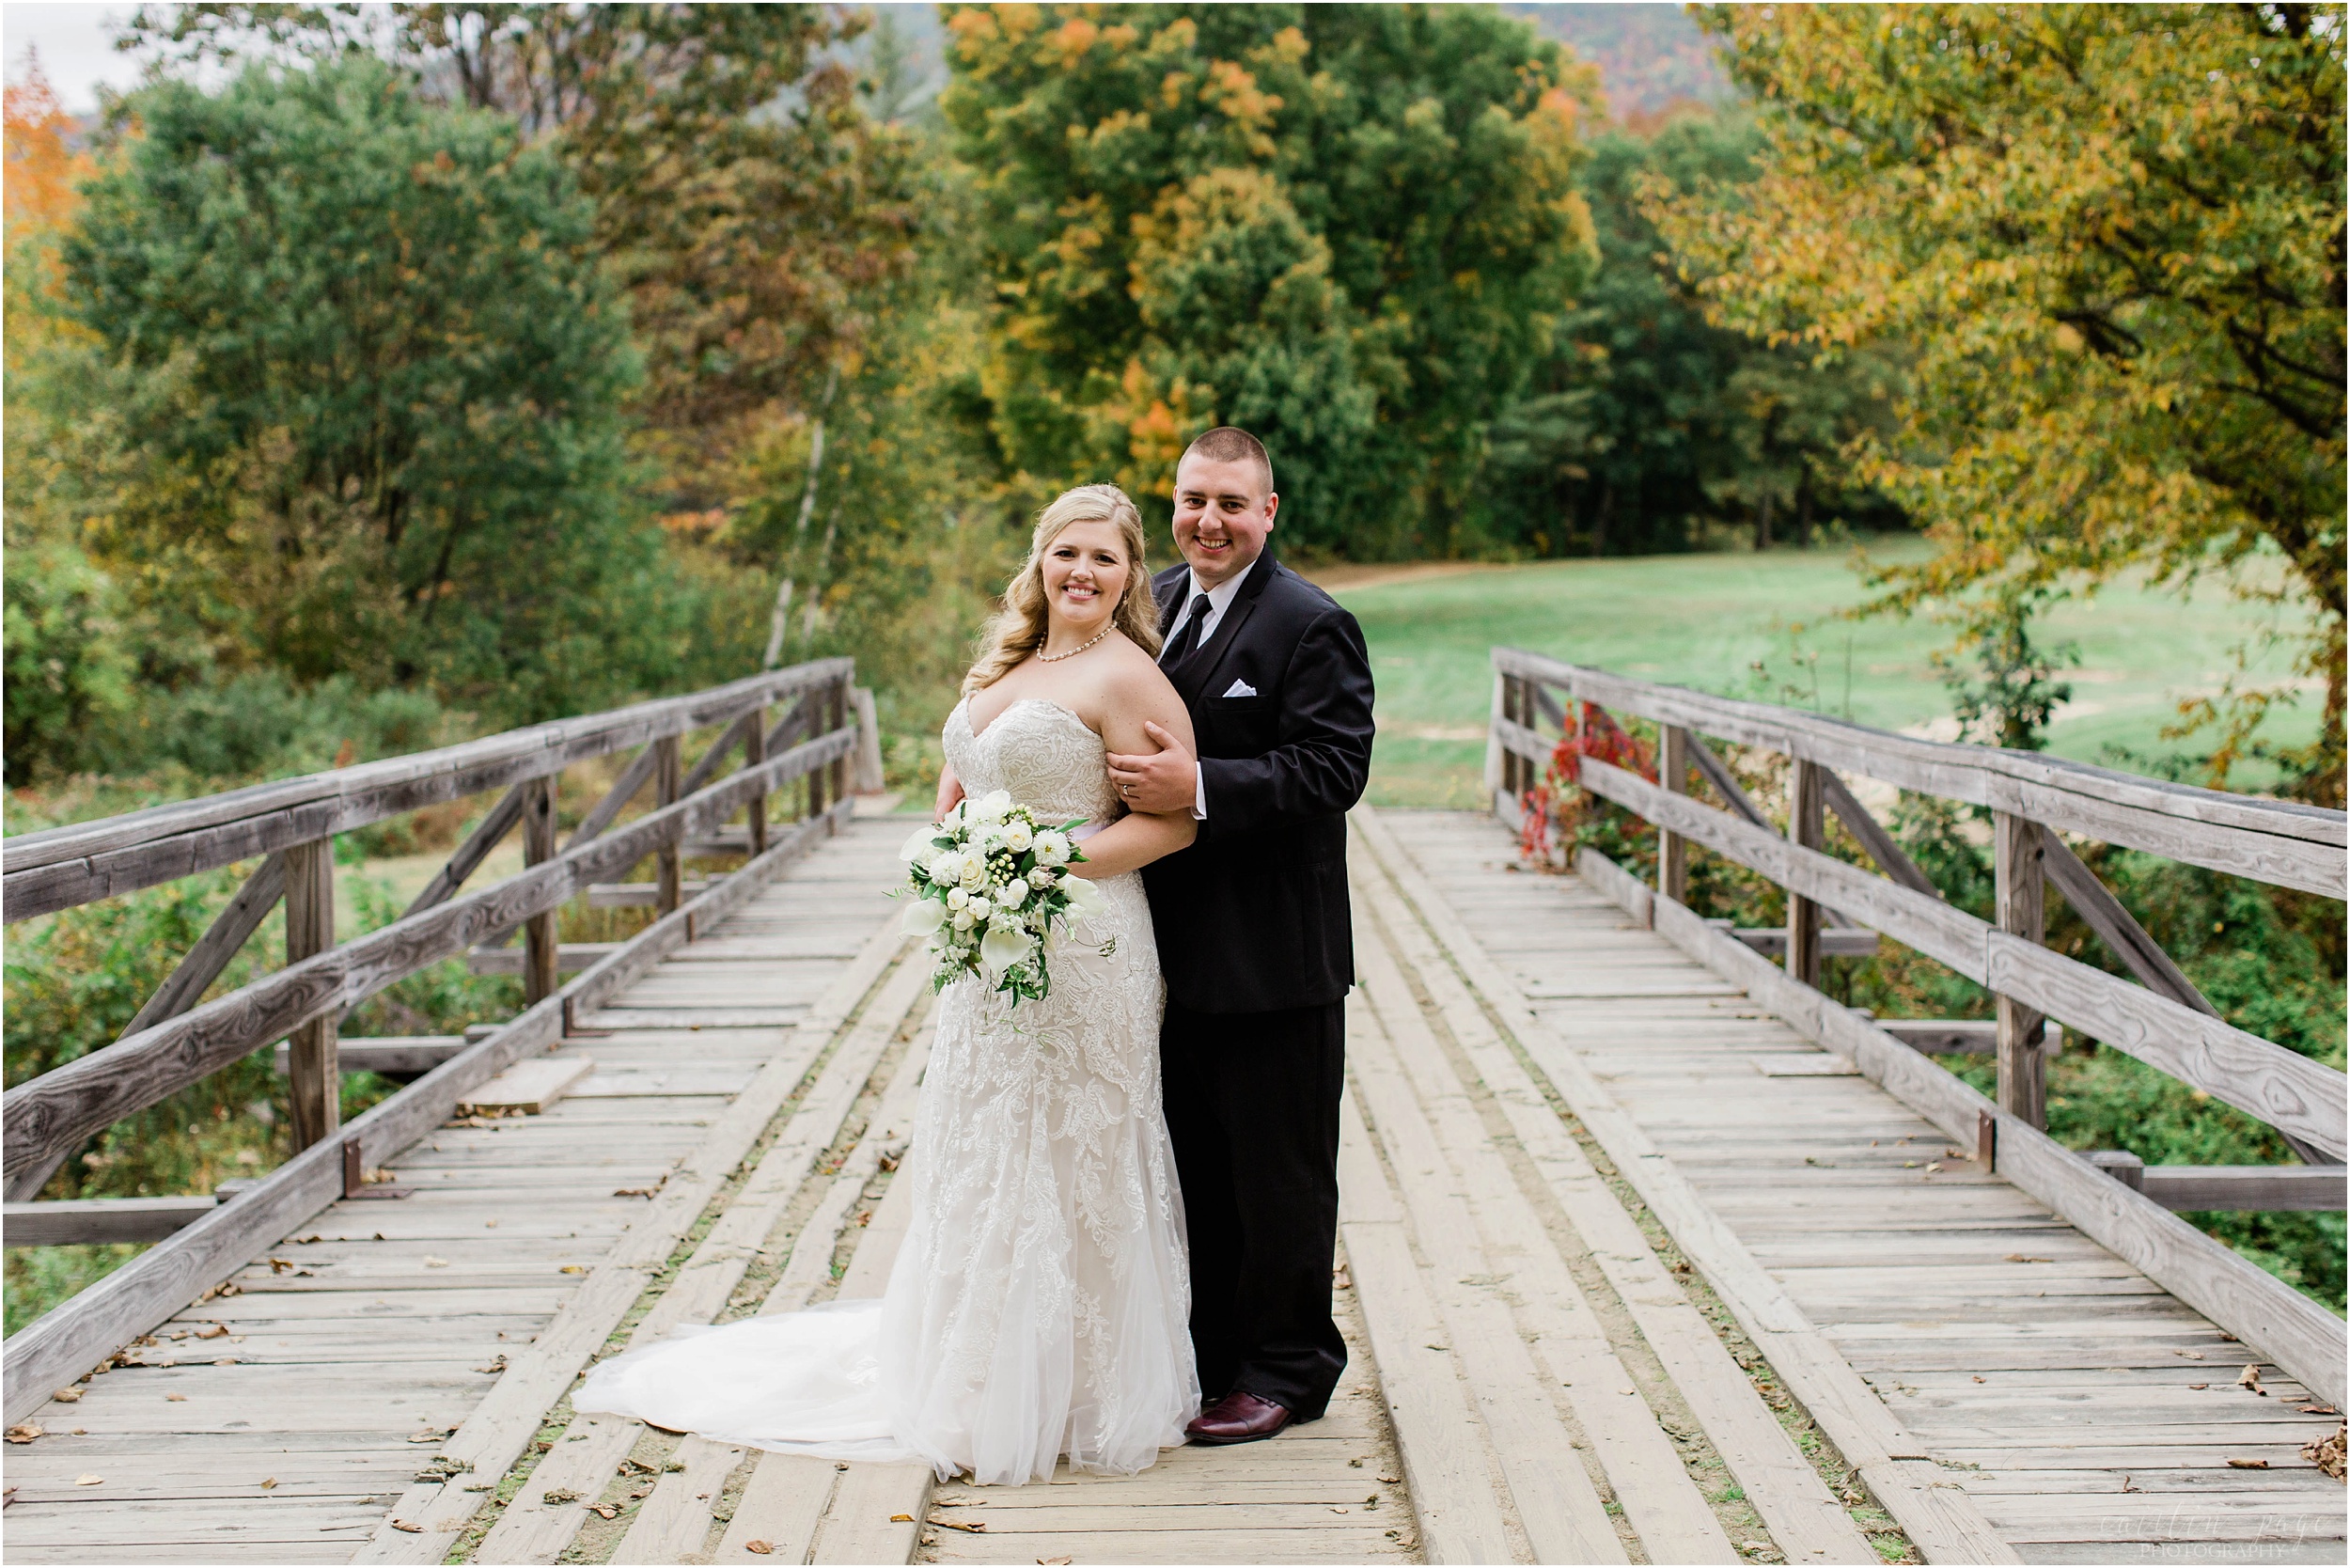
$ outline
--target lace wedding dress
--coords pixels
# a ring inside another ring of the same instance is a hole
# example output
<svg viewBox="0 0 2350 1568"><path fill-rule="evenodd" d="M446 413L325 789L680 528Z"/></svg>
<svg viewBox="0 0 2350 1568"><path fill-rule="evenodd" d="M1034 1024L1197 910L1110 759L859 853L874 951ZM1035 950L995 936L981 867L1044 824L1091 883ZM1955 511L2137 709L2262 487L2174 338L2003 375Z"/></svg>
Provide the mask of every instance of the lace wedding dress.
<svg viewBox="0 0 2350 1568"><path fill-rule="evenodd" d="M929 1461L944 1477L963 1470L990 1484L1048 1479L1061 1454L1079 1469L1123 1475L1150 1466L1198 1409L1181 1202L1161 1102L1157 1046L1164 993L1142 878L1133 873L1101 880L1102 908L1050 949L1051 996L1018 1005L967 979L942 993L912 1147L896 1181L912 1182L913 1220L883 1296L689 1331L597 1365L572 1403L578 1411L621 1415L732 1443L839 1458ZM1120 813L1099 737L1068 710L1040 699L1018 700L975 734L964 699L945 727L945 754L973 798L1000 788L1043 821L1106 823Z"/></svg>

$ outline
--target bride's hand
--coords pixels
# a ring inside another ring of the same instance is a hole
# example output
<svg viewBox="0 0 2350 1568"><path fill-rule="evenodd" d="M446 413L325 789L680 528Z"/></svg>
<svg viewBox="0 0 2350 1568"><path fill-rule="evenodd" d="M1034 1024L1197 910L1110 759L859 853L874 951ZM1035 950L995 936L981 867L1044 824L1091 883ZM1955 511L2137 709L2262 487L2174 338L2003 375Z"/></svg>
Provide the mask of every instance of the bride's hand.
<svg viewBox="0 0 2350 1568"><path fill-rule="evenodd" d="M933 809L933 823L940 821L965 796L964 787L950 765L943 765Z"/></svg>

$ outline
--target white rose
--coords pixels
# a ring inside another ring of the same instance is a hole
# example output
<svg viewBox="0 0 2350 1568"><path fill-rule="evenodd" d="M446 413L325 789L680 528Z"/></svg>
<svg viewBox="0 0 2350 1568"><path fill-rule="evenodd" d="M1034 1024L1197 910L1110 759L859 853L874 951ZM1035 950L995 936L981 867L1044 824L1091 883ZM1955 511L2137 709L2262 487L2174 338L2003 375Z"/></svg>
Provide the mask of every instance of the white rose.
<svg viewBox="0 0 2350 1568"><path fill-rule="evenodd" d="M948 910L939 901L929 898L916 899L905 911L901 922L901 932L908 935L929 935L936 932L948 917Z"/></svg>
<svg viewBox="0 0 2350 1568"><path fill-rule="evenodd" d="M1036 857L1042 866L1056 867L1068 863L1071 844L1065 835L1054 830L1047 830L1037 834L1034 846Z"/></svg>
<svg viewBox="0 0 2350 1568"><path fill-rule="evenodd" d="M952 918L953 929L959 932L968 931L977 921L977 917L974 911L967 907L954 912Z"/></svg>
<svg viewBox="0 0 2350 1568"><path fill-rule="evenodd" d="M970 814L973 820L984 823L1000 823L1012 810L1012 803L1008 791L995 790L970 806Z"/></svg>
<svg viewBox="0 0 2350 1568"><path fill-rule="evenodd" d="M976 890L985 886L988 879L988 868L983 857L976 855L966 855L961 868L958 880L962 886Z"/></svg>
<svg viewBox="0 0 2350 1568"><path fill-rule="evenodd" d="M945 902L947 909L953 912L959 912L966 908L971 902L971 896L960 886L949 888L947 894Z"/></svg>
<svg viewBox="0 0 2350 1568"><path fill-rule="evenodd" d="M1010 926L990 930L980 945L980 959L992 976L1000 977L1004 970L1025 960L1033 949L1033 940L1025 932Z"/></svg>
<svg viewBox="0 0 2350 1568"><path fill-rule="evenodd" d="M1008 825L1001 836L1005 847L1014 854L1024 853L1032 846L1035 837L1034 831L1027 823L1015 821Z"/></svg>
<svg viewBox="0 0 2350 1568"><path fill-rule="evenodd" d="M1024 882L1016 880L1010 883L996 892L993 901L1001 907L1008 910L1017 910L1027 901L1028 886Z"/></svg>

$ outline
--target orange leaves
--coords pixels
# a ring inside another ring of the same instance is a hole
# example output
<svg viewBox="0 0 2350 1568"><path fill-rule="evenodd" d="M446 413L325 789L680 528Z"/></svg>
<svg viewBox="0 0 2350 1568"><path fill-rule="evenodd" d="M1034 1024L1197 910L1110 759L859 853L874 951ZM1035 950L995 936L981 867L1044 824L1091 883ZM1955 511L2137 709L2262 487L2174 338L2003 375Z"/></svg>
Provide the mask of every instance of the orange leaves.
<svg viewBox="0 0 2350 1568"><path fill-rule="evenodd" d="M23 84L8 86L0 95L0 124L5 124L5 201L7 225L12 241L25 229L49 232L68 223L81 201L76 185L94 166L87 155L70 147L69 139L78 129L73 118L65 112L34 55Z"/></svg>

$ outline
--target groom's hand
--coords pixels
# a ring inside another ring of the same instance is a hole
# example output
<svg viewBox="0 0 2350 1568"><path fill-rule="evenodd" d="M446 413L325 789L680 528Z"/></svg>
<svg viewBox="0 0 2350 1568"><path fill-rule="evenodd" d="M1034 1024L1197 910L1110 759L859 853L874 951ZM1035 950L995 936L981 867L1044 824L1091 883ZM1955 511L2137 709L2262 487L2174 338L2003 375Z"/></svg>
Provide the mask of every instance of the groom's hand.
<svg viewBox="0 0 2350 1568"><path fill-rule="evenodd" d="M1194 808L1198 788L1198 765L1195 757L1172 735L1155 722L1145 721L1146 733L1162 747L1154 754L1109 754L1106 759L1109 776L1128 810L1154 814L1188 813Z"/></svg>

